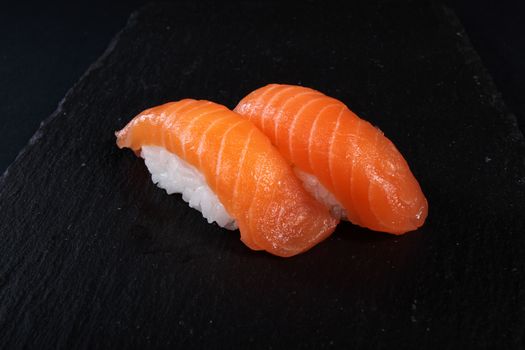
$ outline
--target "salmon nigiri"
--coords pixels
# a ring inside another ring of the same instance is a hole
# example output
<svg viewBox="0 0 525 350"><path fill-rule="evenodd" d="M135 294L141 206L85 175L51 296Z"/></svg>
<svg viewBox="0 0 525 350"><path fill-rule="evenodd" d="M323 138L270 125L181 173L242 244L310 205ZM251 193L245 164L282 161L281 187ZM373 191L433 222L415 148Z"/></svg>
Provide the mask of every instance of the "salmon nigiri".
<svg viewBox="0 0 525 350"><path fill-rule="evenodd" d="M186 99L176 102L168 103L143 111L117 133L117 145L121 148L127 147L142 155L154 181L169 193L179 192L191 206L201 211L209 222L216 221L219 225L231 229L239 228L242 241L253 250L265 250L276 255L285 257L298 254L314 246L332 233L338 221L332 217L328 210L304 190L300 181L295 177L292 169L266 136L257 129L254 124L223 106L211 102Z"/></svg>
<svg viewBox="0 0 525 350"><path fill-rule="evenodd" d="M295 167L297 175L303 180L306 188L313 189L317 198L331 207L332 211L358 225L379 231L395 234L400 234L419 228L424 222L427 215L427 202L417 181L412 174L406 161L390 140L379 130L366 121L361 119L351 111L340 101L309 88L289 85L271 84L254 91L241 100L234 110L256 124L259 129L266 134L281 153Z"/></svg>

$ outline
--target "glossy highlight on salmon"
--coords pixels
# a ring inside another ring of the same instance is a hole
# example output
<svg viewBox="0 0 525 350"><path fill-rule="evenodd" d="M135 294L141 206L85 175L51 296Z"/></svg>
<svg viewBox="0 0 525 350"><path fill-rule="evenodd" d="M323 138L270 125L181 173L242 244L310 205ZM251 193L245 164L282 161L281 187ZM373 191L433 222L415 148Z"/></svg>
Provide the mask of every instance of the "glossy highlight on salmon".
<svg viewBox="0 0 525 350"><path fill-rule="evenodd" d="M265 250L276 255L286 257L295 255L307 250L327 237L334 231L338 221L330 215L329 211L304 190L301 183L295 176L291 167L269 140L253 123L219 104L201 100L185 99L180 101L168 103L145 110L134 118L120 131L116 133L118 147L132 149L137 153L147 145L149 153L156 154L158 146L165 149L162 162L174 161L180 166L193 169L202 175L207 185L239 227L242 241L253 250ZM152 169L163 164L155 164L147 168ZM159 179L166 174L155 174Z"/></svg>
<svg viewBox="0 0 525 350"><path fill-rule="evenodd" d="M427 201L417 181L410 170L406 161L391 141L378 129L356 115L342 102L313 89L294 85L270 84L254 91L242 99L234 110L257 125L260 130L266 134L287 160L297 167L301 174L312 177L331 193L343 208L343 215L355 224L374 230L395 234L400 234L414 230L423 225L428 213Z"/></svg>

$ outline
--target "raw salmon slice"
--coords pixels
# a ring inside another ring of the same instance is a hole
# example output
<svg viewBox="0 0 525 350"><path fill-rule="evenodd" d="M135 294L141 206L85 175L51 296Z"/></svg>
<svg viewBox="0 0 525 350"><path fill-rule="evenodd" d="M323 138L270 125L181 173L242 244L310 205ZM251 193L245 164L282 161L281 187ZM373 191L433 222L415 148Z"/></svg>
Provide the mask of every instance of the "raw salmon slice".
<svg viewBox="0 0 525 350"><path fill-rule="evenodd" d="M256 250L265 250L276 255L286 257L301 253L323 240L333 232L338 221L330 215L329 211L304 190L301 183L295 176L291 167L269 140L254 124L223 106L207 101L186 99L176 102L168 103L146 110L135 117L127 126L117 133L117 143L120 148L126 147L138 152L145 146L156 146L161 147L178 157L202 174L208 186L218 198L226 210L235 220L239 228L242 241L250 248Z"/></svg>
<svg viewBox="0 0 525 350"><path fill-rule="evenodd" d="M356 115L342 102L309 88L291 85L271 84L254 91L241 100L234 110L256 124L259 129L267 135L283 156L299 170L298 174L304 178L312 175L335 198L337 206L342 206L344 215L353 223L374 230L395 234L400 234L417 229L425 222L428 210L427 201L417 181L410 170L406 161L390 140L378 129Z"/></svg>

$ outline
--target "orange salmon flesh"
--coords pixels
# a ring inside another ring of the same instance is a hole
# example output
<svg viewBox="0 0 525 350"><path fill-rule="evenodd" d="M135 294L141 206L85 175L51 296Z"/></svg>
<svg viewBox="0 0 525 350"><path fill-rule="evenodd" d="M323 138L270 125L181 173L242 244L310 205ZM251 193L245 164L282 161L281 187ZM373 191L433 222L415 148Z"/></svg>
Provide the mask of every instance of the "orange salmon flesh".
<svg viewBox="0 0 525 350"><path fill-rule="evenodd" d="M410 170L406 161L391 141L378 129L356 115L342 102L309 88L290 85L271 84L254 91L242 99L234 110L255 124L271 141L288 161L301 170L317 177L321 184L332 193L347 211L348 219L353 223L373 230L396 234L400 234L414 230L423 225L428 213L427 201L417 181Z"/></svg>
<svg viewBox="0 0 525 350"><path fill-rule="evenodd" d="M242 241L250 248L256 250L265 250L273 254L284 257L292 256L304 252L329 236L334 230L339 221L330 215L329 211L304 190L301 183L295 176L291 167L266 136L251 122L221 105L206 101L186 99L145 110L128 123L122 130L116 133L118 147L131 149L138 153L143 145L159 146L178 156L198 169L230 215L237 221Z"/></svg>

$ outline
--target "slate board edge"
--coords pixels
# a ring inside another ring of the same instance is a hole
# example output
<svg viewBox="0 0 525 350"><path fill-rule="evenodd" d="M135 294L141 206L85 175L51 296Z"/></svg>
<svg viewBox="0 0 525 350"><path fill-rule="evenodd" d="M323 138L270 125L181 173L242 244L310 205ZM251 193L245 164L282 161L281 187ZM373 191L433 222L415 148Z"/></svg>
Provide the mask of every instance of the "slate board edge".
<svg viewBox="0 0 525 350"><path fill-rule="evenodd" d="M487 94L497 91L496 92L491 101L492 106L504 112L505 112L504 123L508 124L507 126L515 129L516 135L513 135L516 137L515 142L519 143L522 147L525 147L525 138L524 133L519 124L516 116L507 106L502 95L490 73L484 64L482 59L476 50L454 10L446 5L441 5L443 17L447 20L462 40L464 44L463 48L469 51L460 50L465 57L466 60L471 60L471 64L484 73L484 78L486 78L481 85Z"/></svg>
<svg viewBox="0 0 525 350"><path fill-rule="evenodd" d="M130 14L126 23L113 37L104 51L87 69L66 93L62 99L59 102L55 111L41 122L38 128L26 144L17 155L15 159L6 169L0 177L0 190L1 190L11 167L15 165L22 157L43 135L42 129L55 119L59 115L63 112L63 104L80 84L87 77L103 65L104 60L113 52L122 35L131 28L136 25L138 16L143 9L151 5L146 5L134 11Z"/></svg>
<svg viewBox="0 0 525 350"><path fill-rule="evenodd" d="M515 142L519 143L521 147L525 147L525 138L515 115L508 108L505 104L503 98L496 85L492 77L483 63L481 58L474 48L470 40L454 10L445 5L440 5L435 5L436 9L440 7L441 11L435 11L438 13L441 12L443 16L457 32L462 39L466 47L470 48L469 52L463 52L464 55L472 60L472 64L476 65L478 69L484 72L487 79L482 86L485 87L485 91L498 91L492 100L492 106L505 112L505 119L502 121L515 132ZM137 22L137 18L142 10L151 6L155 6L155 3L143 6L131 13L125 25L110 41L107 47L100 57L92 63L71 88L67 91L65 95L59 102L55 111L41 122L38 128L10 165L6 169L0 177L0 188L2 187L10 169L23 155L30 148L43 136L42 129L63 111L63 104L82 81L97 69L102 66L104 60L113 52L123 33L133 27Z"/></svg>
<svg viewBox="0 0 525 350"><path fill-rule="evenodd" d="M464 55L466 60L471 59L471 64L477 69L484 73L484 80L481 85L484 89L484 93L492 93L496 90L496 93L491 100L491 105L495 108L503 112L502 123L506 125L514 139L515 144L522 149L525 149L525 140L524 133L519 124L516 116L506 105L502 95L490 73L484 64L481 58L475 49L469 37L454 10L445 5L441 5L442 10L441 12L461 38L464 44L463 48L468 49L468 52L460 50ZM525 324L522 324L520 333L521 335L518 343L525 349ZM521 311L525 313L525 304L522 299L521 304ZM525 164L525 159L521 159L524 166Z"/></svg>
<svg viewBox="0 0 525 350"><path fill-rule="evenodd" d="M482 85L486 91L498 91L492 101L494 107L505 112L505 123L516 131L515 140L525 148L525 139L523 131L520 126L514 113L511 112L505 104L504 100L495 83L492 77L486 68L481 58L475 50L467 34L454 10L445 5L436 5L435 8L440 7L442 11L436 11L437 13L441 12L462 39L466 47L470 48L469 52L463 52L465 56L470 58L477 68L484 72L487 79ZM138 9L131 13L125 25L110 41L107 47L100 57L92 63L71 88L67 91L65 95L59 102L55 111L41 122L39 127L18 154L15 159L6 169L0 177L0 186L2 186L11 166L17 162L25 152L43 136L42 129L61 113L64 102L84 79L101 66L106 57L111 54L123 33L136 24L136 20L141 11L146 8L156 4L148 4Z"/></svg>

